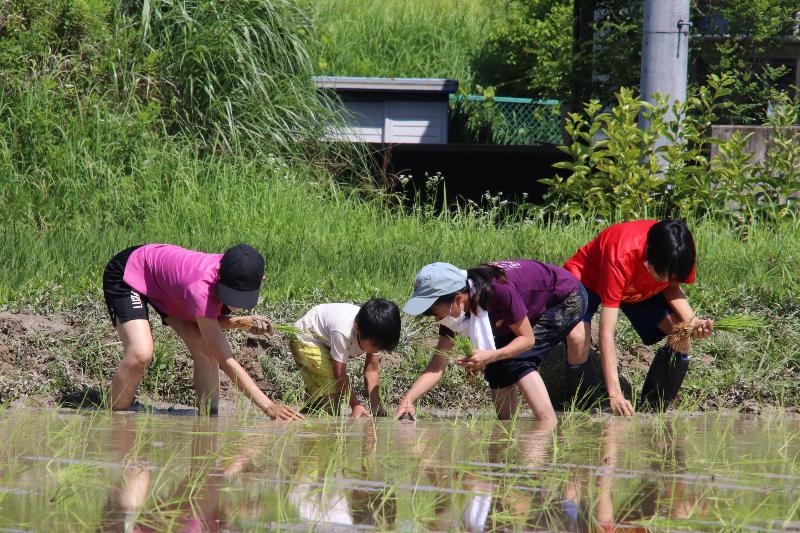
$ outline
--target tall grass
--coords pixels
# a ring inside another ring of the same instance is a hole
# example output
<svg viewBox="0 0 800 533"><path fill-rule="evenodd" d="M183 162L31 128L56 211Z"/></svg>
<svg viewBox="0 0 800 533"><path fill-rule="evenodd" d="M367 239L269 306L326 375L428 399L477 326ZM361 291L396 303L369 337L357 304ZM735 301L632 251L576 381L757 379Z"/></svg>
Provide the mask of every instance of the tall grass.
<svg viewBox="0 0 800 533"><path fill-rule="evenodd" d="M465 266L489 260L516 257L530 257L560 264L603 227L590 222L548 223L541 219L492 221L473 211L404 214L386 203L336 186L312 164L288 163L279 154L262 160L242 155L205 155L191 142L165 142L148 132L130 136L127 123L95 109L64 118L50 150L42 153L39 165L20 167L14 162L15 150L0 144L0 173L5 181L0 193L5 208L0 215L0 238L4 267L0 272L0 302L22 302L40 288L59 284L58 295L76 297L88 290L98 295L101 268L114 252L135 243L161 241L217 252L240 241L250 242L266 255L269 278L266 287L270 299L361 299L378 294L397 299L407 296L415 271L428 262L442 260ZM800 225L787 223L777 227L754 225L732 230L729 225L708 220L694 224L699 256L698 285L688 290L701 312L761 312L776 305L796 307L797 270L788 267L800 253Z"/></svg>
<svg viewBox="0 0 800 533"><path fill-rule="evenodd" d="M159 85L160 100L170 105L163 110L182 126L200 132L203 138L229 147L243 142L250 146L272 142L287 146L300 140L310 141L318 138L323 126L334 119L318 102L311 79L314 69L309 49L314 45L314 29L306 10L291 0L242 0L235 2L209 2L198 0L145 0L138 20L142 41L148 53L154 55L161 66L163 79Z"/></svg>
<svg viewBox="0 0 800 533"><path fill-rule="evenodd" d="M399 0L390 2L379 0L310 0L317 13L317 26L320 31L321 48L317 66L321 74L348 76L425 77L440 77L458 79L463 85L471 85L473 78L472 58L485 41L494 20L504 14L504 2L500 0Z"/></svg>

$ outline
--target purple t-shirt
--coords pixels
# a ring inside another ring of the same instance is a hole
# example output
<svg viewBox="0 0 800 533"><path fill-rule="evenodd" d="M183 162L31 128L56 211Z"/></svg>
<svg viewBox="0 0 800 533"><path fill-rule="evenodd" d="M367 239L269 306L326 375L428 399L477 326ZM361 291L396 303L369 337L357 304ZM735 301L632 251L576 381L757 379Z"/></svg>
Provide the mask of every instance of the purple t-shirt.
<svg viewBox="0 0 800 533"><path fill-rule="evenodd" d="M565 298L578 289L578 280L566 270L557 266L532 260L516 259L492 263L504 270L507 279L506 283L496 280L492 282L492 297L486 305L495 338L514 334L508 326L520 322L526 315L533 326L547 309L560 304Z"/></svg>
<svg viewBox="0 0 800 533"><path fill-rule="evenodd" d="M175 245L161 244L147 244L133 251L126 264L123 280L136 291L146 296L154 306L167 315L184 320L193 321L198 317L217 319L222 313L223 304L217 296L218 270L223 254L210 254L188 250Z"/></svg>
<svg viewBox="0 0 800 533"><path fill-rule="evenodd" d="M527 259L512 259L493 263L505 272L506 282L495 280L491 283L492 295L487 304L487 310L495 339L514 335L509 326L517 323L527 315L532 326L548 308L556 306L578 289L578 280L569 272L558 266ZM453 335L448 328L440 327L440 335Z"/></svg>

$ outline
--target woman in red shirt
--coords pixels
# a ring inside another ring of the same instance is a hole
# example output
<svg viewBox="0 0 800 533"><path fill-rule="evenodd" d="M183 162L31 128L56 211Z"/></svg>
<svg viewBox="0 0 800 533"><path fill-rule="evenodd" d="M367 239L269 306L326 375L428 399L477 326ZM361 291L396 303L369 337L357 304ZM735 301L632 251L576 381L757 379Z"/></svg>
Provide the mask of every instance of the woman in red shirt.
<svg viewBox="0 0 800 533"><path fill-rule="evenodd" d="M587 290L589 299L587 310L584 316L585 342L581 360L567 362L573 366L589 366L588 355L591 339L591 320L601 304L599 337L601 364L612 411L618 415L630 416L634 412L631 403L622 395L617 368L615 334L620 308L627 317L645 345L652 345L672 333L674 324L689 321L694 327L694 338L704 338L712 333L713 321L697 319L681 287L681 283L693 283L695 279L695 244L690 231L684 222L671 220L643 220L616 224L606 229L569 259L564 267L581 281ZM667 344L658 350L649 369L641 395L642 403L652 408L665 410L676 396L688 369L689 340L672 349Z"/></svg>

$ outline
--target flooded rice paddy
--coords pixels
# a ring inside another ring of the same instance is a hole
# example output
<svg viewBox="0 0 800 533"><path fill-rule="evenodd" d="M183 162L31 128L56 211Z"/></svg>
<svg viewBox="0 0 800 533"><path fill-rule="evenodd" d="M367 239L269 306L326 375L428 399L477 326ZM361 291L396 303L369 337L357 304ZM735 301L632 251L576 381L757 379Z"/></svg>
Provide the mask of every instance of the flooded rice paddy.
<svg viewBox="0 0 800 533"><path fill-rule="evenodd" d="M774 531L800 529L800 421L783 413L753 418L715 414L622 419L568 414L557 427L544 426L528 419L504 424L485 417L399 423L391 420L316 419L300 423L279 423L252 417L207 418L125 413L11 410L0 411L0 531L421 531L514 531L537 530L574 531L721 530Z"/></svg>

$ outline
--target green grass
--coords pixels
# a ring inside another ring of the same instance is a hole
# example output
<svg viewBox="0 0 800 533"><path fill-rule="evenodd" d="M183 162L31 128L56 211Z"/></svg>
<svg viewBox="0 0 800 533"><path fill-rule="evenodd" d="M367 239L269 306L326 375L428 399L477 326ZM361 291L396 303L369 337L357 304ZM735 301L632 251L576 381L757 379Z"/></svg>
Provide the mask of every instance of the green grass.
<svg viewBox="0 0 800 533"><path fill-rule="evenodd" d="M362 301L380 295L402 303L410 292L414 274L425 263L445 260L464 267L491 260L524 257L560 264L602 228L587 213L585 221L567 222L510 216L501 208L436 210L432 200L409 211L393 198L341 184L373 182L368 168L350 145L308 142L328 116L307 88L315 52L311 27L306 41L298 36L306 13L287 1L250 0L222 5L188 2L185 17L176 1L158 0L149 23L136 24L136 12L91 19L116 33L103 39L103 72L118 71L118 78L73 68L85 43L45 66L35 53L25 59L40 70L19 67L0 91L0 306L64 314L80 328L79 338L50 343L35 338L14 352L27 363L13 365L14 372L41 371L42 382L0 371L0 402L31 392L59 394L88 380L104 388L120 354L112 331L101 319L101 271L110 257L125 247L142 242L168 242L217 253L238 242L248 242L264 253L268 270L260 310L283 322L291 322L314 304L326 301ZM737 406L747 401L785 405L800 401L797 371L800 360L796 261L800 255L800 223L737 225L710 219L691 222L699 249L698 283L687 290L698 316L752 315L768 321L769 328L734 336L720 335L696 345L696 360L681 398L686 409ZM371 74L448 76L467 80L469 47L479 45L491 18L502 12L486 2L445 0L389 3L317 0L318 20L329 50L346 49L353 53L338 55L358 66L359 50L380 50L382 69ZM158 329L156 366L146 379L143 391L168 399L192 399L187 384L191 365L174 357L181 345L169 332ZM417 341L432 332L406 319L406 336L398 357L383 370L384 396L391 405L425 365L431 351ZM274 396L291 398L299 383L284 346L277 345L260 361ZM455 371L424 401L435 406L463 405L462 396L468 390L472 408L485 400L485 389ZM639 340L625 324L618 338L624 350L637 349ZM326 27L324 21L334 10L352 17L347 23ZM169 84L179 78L205 87L206 95ZM242 104L230 117L221 111L231 98ZM43 351L52 355L45 370L32 355ZM638 385L642 371L626 369L622 374ZM365 73L336 67L335 74ZM107 50L121 45L120 58Z"/></svg>
<svg viewBox="0 0 800 533"><path fill-rule="evenodd" d="M388 2L380 0L309 0L317 12L317 26L321 43L318 64L320 74L346 76L441 77L455 79L468 87L473 81L473 57L486 40L493 24L504 15L504 3L500 0L401 0Z"/></svg>
<svg viewBox="0 0 800 533"><path fill-rule="evenodd" d="M560 264L603 227L593 222L547 222L542 217L523 220L476 210L452 210L436 215L427 205L408 213L389 198L339 186L319 164L279 155L261 158L240 155L203 153L191 140L171 139L131 127L124 117L97 109L62 117L58 133L42 150L37 166L19 165L14 148L0 145L1 197L5 208L0 215L0 245L4 268L0 269L0 305L63 313L86 327L80 302L101 303L101 271L111 255L128 246L145 242L168 242L217 253L238 242L249 242L264 253L268 267L261 310L281 322L291 322L316 303L328 301L362 301L377 295L402 303L410 293L415 272L430 261L449 261L464 268L488 260L524 257ZM720 334L694 346L695 360L681 396L684 409L738 406L747 400L761 404L792 404L800 400L797 375L800 353L797 288L800 274L792 267L800 256L800 224L734 226L709 219L691 223L698 245L698 283L686 289L698 316L721 317L743 313L767 320L769 328L735 335ZM85 371L98 386L104 386L120 354L99 312L100 325L89 328L87 337L61 347L51 381L38 389L52 395L75 384L55 370ZM180 346L166 330L157 334L159 371L149 372L144 391L167 399L191 400L186 364L176 366L171 357ZM406 338L397 359L383 370L385 399L392 406L425 364L430 350L416 345L419 336ZM428 405L457 406L464 390L474 391L471 407L485 401L485 388L470 384L455 370L423 401ZM262 361L274 395L289 398L299 384L284 346L277 346L274 356ZM618 337L623 350L633 350L640 342L626 324ZM644 375L641 370L626 370L622 373L637 387ZM406 318L406 332L420 328ZM163 373L176 373L176 380L164 379Z"/></svg>

